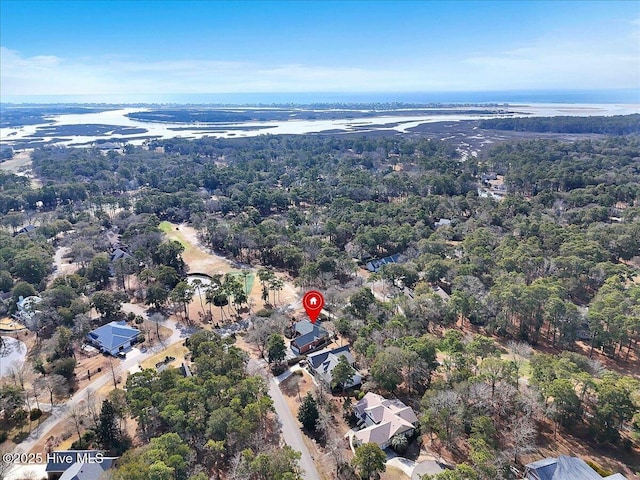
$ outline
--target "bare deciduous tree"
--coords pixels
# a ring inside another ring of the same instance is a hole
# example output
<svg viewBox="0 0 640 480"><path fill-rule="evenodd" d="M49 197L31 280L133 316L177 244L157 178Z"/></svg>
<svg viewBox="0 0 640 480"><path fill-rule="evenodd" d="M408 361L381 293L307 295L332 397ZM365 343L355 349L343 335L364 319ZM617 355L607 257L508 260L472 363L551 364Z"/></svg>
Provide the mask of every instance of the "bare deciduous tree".
<svg viewBox="0 0 640 480"><path fill-rule="evenodd" d="M49 393L51 407L55 405L54 401L54 397L62 397L68 393L68 384L66 378L61 375L54 374L39 378L36 381L36 385Z"/></svg>
<svg viewBox="0 0 640 480"><path fill-rule="evenodd" d="M511 423L506 434L507 446L512 454L513 461L518 463L518 455L529 452L535 449L535 442L537 431L535 424L531 418L527 416L522 416L514 419Z"/></svg>
<svg viewBox="0 0 640 480"><path fill-rule="evenodd" d="M532 352L531 346L524 342L511 341L507 343L507 347L510 352L509 357L514 367L516 376L516 381L519 383L521 369L531 356Z"/></svg>
<svg viewBox="0 0 640 480"><path fill-rule="evenodd" d="M154 312L149 316L149 320L154 324L155 324L156 333L158 341L164 346L164 343L160 336L159 329L161 324L163 324L167 320L166 316L159 312Z"/></svg>
<svg viewBox="0 0 640 480"><path fill-rule="evenodd" d="M330 413L325 409L319 409L318 416L316 423L316 431L322 434L325 439L328 438L332 429L332 418Z"/></svg>
<svg viewBox="0 0 640 480"><path fill-rule="evenodd" d="M271 334L276 333L282 334L286 328L287 322L286 318L281 315L275 315L273 318L267 319L258 318L256 317L252 319L252 326L248 331L246 337L246 341L254 345L258 348L261 357L264 357L268 338Z"/></svg>
<svg viewBox="0 0 640 480"><path fill-rule="evenodd" d="M90 422L91 428L97 428L99 416L99 409L101 404L98 400L96 396L96 392L90 388L86 390L85 406L86 410L88 419Z"/></svg>
<svg viewBox="0 0 640 480"><path fill-rule="evenodd" d="M86 419L86 415L87 411L83 400L81 402L75 405L70 406L68 413L68 421L74 428L78 435L78 439L81 440L81 429L84 425L84 420Z"/></svg>
<svg viewBox="0 0 640 480"><path fill-rule="evenodd" d="M338 476L340 464L344 463L344 450L343 441L335 432L329 435L326 446L328 453L334 461L336 466L336 473L335 471L336 479Z"/></svg>

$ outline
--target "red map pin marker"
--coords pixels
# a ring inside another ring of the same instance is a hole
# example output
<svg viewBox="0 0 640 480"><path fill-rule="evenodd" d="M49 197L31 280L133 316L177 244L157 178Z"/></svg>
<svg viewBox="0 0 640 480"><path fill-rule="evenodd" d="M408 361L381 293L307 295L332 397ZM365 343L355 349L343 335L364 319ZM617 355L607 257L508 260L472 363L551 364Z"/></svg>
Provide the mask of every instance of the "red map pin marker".
<svg viewBox="0 0 640 480"><path fill-rule="evenodd" d="M307 314L310 318L312 323L315 323L324 305L324 299L323 295L319 292L314 290L315 291L310 291L305 294L302 302Z"/></svg>

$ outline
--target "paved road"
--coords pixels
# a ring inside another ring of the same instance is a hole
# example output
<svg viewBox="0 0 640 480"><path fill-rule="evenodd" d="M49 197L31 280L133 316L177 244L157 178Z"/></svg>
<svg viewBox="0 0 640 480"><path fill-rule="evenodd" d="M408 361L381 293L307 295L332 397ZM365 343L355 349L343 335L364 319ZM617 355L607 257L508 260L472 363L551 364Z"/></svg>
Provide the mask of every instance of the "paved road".
<svg viewBox="0 0 640 480"><path fill-rule="evenodd" d="M290 411L282 393L275 378L269 379L269 394L273 400L275 410L280 420L283 436L286 443L295 450L301 452L300 465L304 471L303 478L306 480L322 480L316 468L311 455L303 439L301 430ZM257 366L264 369L265 361L260 362L251 358L250 363L253 368Z"/></svg>
<svg viewBox="0 0 640 480"><path fill-rule="evenodd" d="M111 372L107 371L105 373L77 392L63 404L57 405L53 407L51 416L31 432L29 436L15 448L15 452L28 452L60 422L66 420L66 414L70 408L78 405L87 399L87 392L93 391L97 391L104 386L113 381ZM163 324L173 331L172 335L163 342L164 346L159 345L152 349L140 354L124 360L113 359L114 366L118 368L119 372L123 373L165 348L175 343L182 342L189 334L185 331L180 329L176 321L170 318ZM138 305L126 304L122 306L124 311L133 311L138 314L147 315L143 308Z"/></svg>

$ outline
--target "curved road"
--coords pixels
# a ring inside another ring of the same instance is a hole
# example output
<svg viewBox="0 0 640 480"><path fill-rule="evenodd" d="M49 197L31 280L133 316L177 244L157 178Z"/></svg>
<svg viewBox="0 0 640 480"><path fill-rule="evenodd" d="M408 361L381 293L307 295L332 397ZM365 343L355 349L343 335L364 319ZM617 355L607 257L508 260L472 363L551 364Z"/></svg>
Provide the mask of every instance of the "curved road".
<svg viewBox="0 0 640 480"><path fill-rule="evenodd" d="M274 407L281 423L282 432L285 442L294 449L301 452L300 466L304 470L303 479L308 480L321 480L309 451L304 442L301 431L296 421L291 413L275 378L270 378L269 383L269 394L273 400ZM97 391L105 385L113 381L110 372L105 372L102 376L96 379L88 385L77 392L63 404L52 407L51 416L40 425L22 442L15 449L16 454L30 452L40 440L46 436L59 422L66 421L66 414L70 408L74 407L86 400L88 391ZM164 325L173 330L172 335L163 342L163 347L158 346L134 357L119 361L118 368L123 372L154 355L161 349L182 341L190 334L187 330L181 330L175 320L169 319ZM146 312L141 306L133 304L123 304L123 310L146 316ZM267 375L266 362L252 359L249 362L251 368L261 370Z"/></svg>
<svg viewBox="0 0 640 480"><path fill-rule="evenodd" d="M302 477L306 480L322 480L316 468L312 457L303 439L301 430L289 409L276 379L272 377L269 381L269 394L273 401L275 410L281 422L282 433L285 441L290 447L302 454L299 463L304 472ZM266 362L253 359L249 361L249 368L259 368L266 372L265 368Z"/></svg>
<svg viewBox="0 0 640 480"><path fill-rule="evenodd" d="M78 391L63 404L57 405L53 407L51 416L31 432L32 433L13 450L17 453L21 452L24 453L28 452L60 422L65 420L65 414L70 408L78 405L86 399L88 391L97 391L105 385L113 381L111 373L107 370L103 375L98 378L85 387ZM164 346L154 348L133 357L123 360L113 359L119 371L124 372L146 359L154 355L159 351L175 343L182 342L188 334L183 332L179 329L176 320L170 319L163 325L173 330L172 335L163 342ZM133 311L138 314L147 315L143 308L137 305L130 304L126 304L122 306L124 311Z"/></svg>

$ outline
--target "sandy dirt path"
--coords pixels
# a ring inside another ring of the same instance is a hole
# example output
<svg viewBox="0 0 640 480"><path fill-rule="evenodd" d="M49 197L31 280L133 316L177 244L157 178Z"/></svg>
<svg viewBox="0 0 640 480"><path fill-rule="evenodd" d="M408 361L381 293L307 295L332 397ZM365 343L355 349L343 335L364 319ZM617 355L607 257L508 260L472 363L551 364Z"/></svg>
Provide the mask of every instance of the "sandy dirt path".
<svg viewBox="0 0 640 480"><path fill-rule="evenodd" d="M38 188L42 186L42 184L33 174L31 167L32 163L31 156L31 150L27 150L15 154L13 158L9 160L0 163L0 169L6 171L13 173L17 175L25 176L30 179L32 188Z"/></svg>

